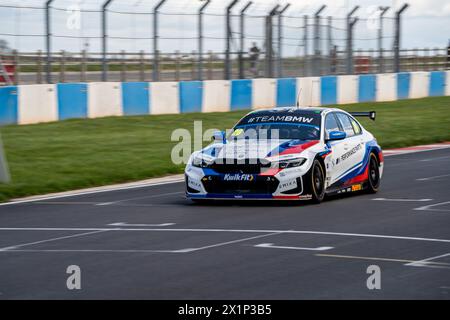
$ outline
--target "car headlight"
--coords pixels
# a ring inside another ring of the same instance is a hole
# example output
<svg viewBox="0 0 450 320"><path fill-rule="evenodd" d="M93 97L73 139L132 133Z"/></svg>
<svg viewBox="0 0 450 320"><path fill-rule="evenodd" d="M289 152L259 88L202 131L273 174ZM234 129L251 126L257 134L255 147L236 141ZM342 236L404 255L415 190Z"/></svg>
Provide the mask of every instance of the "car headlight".
<svg viewBox="0 0 450 320"><path fill-rule="evenodd" d="M288 168L299 167L303 165L306 161L306 158L292 158L294 159L275 161L277 162L272 162L272 165L270 165L274 168L278 168L283 169Z"/></svg>
<svg viewBox="0 0 450 320"><path fill-rule="evenodd" d="M199 156L194 156L192 160L192 165L196 167L202 168L206 168L210 166L213 162L214 161L209 161Z"/></svg>

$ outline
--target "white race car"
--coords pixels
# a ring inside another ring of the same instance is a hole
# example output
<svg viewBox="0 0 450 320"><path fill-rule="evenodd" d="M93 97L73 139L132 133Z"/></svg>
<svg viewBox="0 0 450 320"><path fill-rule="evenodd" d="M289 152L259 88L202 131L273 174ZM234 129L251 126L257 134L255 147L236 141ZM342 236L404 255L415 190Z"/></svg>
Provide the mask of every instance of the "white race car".
<svg viewBox="0 0 450 320"><path fill-rule="evenodd" d="M203 149L192 154L185 169L186 191L187 197L193 200L218 199L271 199L294 200L311 200L317 203L321 202L325 195L353 192L365 190L373 193L378 191L383 169L383 153L374 136L362 127L353 116L367 116L375 121L375 111L350 113L336 108L292 107L253 111L242 118L228 134L219 131L214 134L214 142Z"/></svg>

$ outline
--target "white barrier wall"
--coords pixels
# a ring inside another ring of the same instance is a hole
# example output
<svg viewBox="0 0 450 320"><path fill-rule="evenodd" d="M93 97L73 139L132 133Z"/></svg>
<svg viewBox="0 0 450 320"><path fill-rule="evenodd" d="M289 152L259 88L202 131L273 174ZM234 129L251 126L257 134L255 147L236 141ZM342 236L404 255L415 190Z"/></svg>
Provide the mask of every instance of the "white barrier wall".
<svg viewBox="0 0 450 320"><path fill-rule="evenodd" d="M58 114L56 96L55 92L56 86L52 84L41 84L39 85L33 85L21 86L18 91L18 124L29 124L43 122L58 121Z"/></svg>
<svg viewBox="0 0 450 320"><path fill-rule="evenodd" d="M410 75L410 93L409 97L410 99L427 97L428 95L429 77L429 72L411 72Z"/></svg>
<svg viewBox="0 0 450 320"><path fill-rule="evenodd" d="M337 104L349 104L358 102L358 76L354 75L344 75L338 76L337 83Z"/></svg>
<svg viewBox="0 0 450 320"><path fill-rule="evenodd" d="M180 113L179 104L179 97L178 82L155 82L151 84L151 93L150 98L151 114L176 114Z"/></svg>
<svg viewBox="0 0 450 320"><path fill-rule="evenodd" d="M377 74L376 101L392 101L397 100L397 74L393 73L388 74Z"/></svg>
<svg viewBox="0 0 450 320"><path fill-rule="evenodd" d="M230 82L225 80L212 80L208 81L203 81L203 99L202 112L226 112L230 110Z"/></svg>
<svg viewBox="0 0 450 320"><path fill-rule="evenodd" d="M445 94L446 96L450 96L450 71L446 71L446 83Z"/></svg>
<svg viewBox="0 0 450 320"><path fill-rule="evenodd" d="M298 101L300 106L320 106L320 77L306 77L304 78L297 78L297 93L301 90Z"/></svg>
<svg viewBox="0 0 450 320"><path fill-rule="evenodd" d="M121 84L118 82L94 82L88 84L88 117L93 118L111 116L118 116L122 115L122 101Z"/></svg>
<svg viewBox="0 0 450 320"><path fill-rule="evenodd" d="M276 104L276 79L253 79L252 101L253 103L252 108L255 109L273 108Z"/></svg>

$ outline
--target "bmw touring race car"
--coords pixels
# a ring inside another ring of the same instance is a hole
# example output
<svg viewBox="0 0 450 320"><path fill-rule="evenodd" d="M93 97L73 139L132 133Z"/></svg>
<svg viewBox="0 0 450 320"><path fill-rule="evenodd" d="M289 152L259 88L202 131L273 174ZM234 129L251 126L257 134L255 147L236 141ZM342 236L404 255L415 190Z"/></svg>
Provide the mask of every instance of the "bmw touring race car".
<svg viewBox="0 0 450 320"><path fill-rule="evenodd" d="M187 197L193 200L212 199L263 199L308 200L318 203L322 201L325 195L362 191L373 193L378 191L383 170L383 153L374 136L369 132L356 120L354 116L367 116L375 121L375 112L364 112L350 113L336 108L289 107L253 111L242 118L228 133L216 131L213 143L203 149L192 154L185 169L186 193Z"/></svg>

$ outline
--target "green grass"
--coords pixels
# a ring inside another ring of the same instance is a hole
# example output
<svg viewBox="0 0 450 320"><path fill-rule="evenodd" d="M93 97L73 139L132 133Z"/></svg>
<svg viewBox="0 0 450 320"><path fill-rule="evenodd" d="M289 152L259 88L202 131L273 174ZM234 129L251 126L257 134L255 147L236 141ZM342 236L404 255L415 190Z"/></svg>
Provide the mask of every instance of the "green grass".
<svg viewBox="0 0 450 320"><path fill-rule="evenodd" d="M121 117L113 117L97 119L71 120L44 124L2 127L1 132L12 177L11 184L0 184L0 201L18 197L135 180L183 172L183 165L173 165L170 158L172 148L177 142L170 141L172 131L177 128L186 128L192 132L194 120L203 120L203 130L210 128L224 129L229 128L248 111L220 113ZM366 119L361 119L362 124L375 135L383 148L389 148L444 141L450 141L450 97L431 98L393 102L356 104L343 108L349 111L377 110L377 122Z"/></svg>

